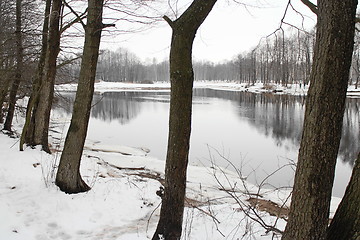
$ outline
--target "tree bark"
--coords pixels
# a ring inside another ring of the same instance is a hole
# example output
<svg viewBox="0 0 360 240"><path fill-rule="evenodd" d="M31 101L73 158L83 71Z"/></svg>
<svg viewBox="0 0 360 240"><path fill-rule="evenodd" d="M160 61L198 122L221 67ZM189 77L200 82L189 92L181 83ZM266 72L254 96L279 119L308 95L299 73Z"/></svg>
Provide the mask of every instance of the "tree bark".
<svg viewBox="0 0 360 240"><path fill-rule="evenodd" d="M50 11L51 7L51 0L46 0L44 19L43 27L42 32L42 46L38 64L36 72L34 77L32 91L27 107L26 112L26 116L20 140L20 151L22 151L24 143L35 146L34 139L35 115L36 110L39 100L39 94L41 83L42 78L44 74L44 68L47 50L48 42L49 20Z"/></svg>
<svg viewBox="0 0 360 240"><path fill-rule="evenodd" d="M10 83L11 83L11 78L8 76L3 77L5 78L1 77L0 77L2 85L0 89L0 123L2 123L4 122L3 115L3 110L2 110L4 102L8 92Z"/></svg>
<svg viewBox="0 0 360 240"><path fill-rule="evenodd" d="M82 179L80 173L80 165L82 153L86 136L90 114L92 98L93 97L94 87L101 35L101 31L103 27L102 20L103 0L88 0L88 13L87 24L85 30L85 40L83 54L79 79L70 127L69 127L56 178L56 185L63 191L70 194L88 191L90 188Z"/></svg>
<svg viewBox="0 0 360 240"><path fill-rule="evenodd" d="M353 169L352 175L344 196L342 200L328 229L327 236L327 240L360 240L360 176L360 153L359 153Z"/></svg>
<svg viewBox="0 0 360 240"><path fill-rule="evenodd" d="M164 17L172 29L172 37L170 55L170 74L171 88L168 145L165 172L165 179L164 194L162 198L162 205L159 220L156 231L152 239L156 240L162 237L167 240L171 240L180 239L182 231L182 225L186 184L186 175L188 160L189 146L191 129L192 95L194 76L192 65L192 47L196 32L211 10L216 2L216 0L203 1L201 0L194 0L188 8L177 20L173 21L166 17Z"/></svg>
<svg viewBox="0 0 360 240"><path fill-rule="evenodd" d="M350 66L354 41L355 12L358 0L347 0L343 1L331 0L318 0L318 19L313 66L310 78L310 86L307 97L302 140L300 147L292 198L289 219L282 239L289 240L299 239L298 240L308 239L320 240L325 239L328 222L329 209L337 155L341 136L342 124Z"/></svg>
<svg viewBox="0 0 360 240"><path fill-rule="evenodd" d="M16 102L17 98L17 94L22 77L23 63L23 55L22 32L22 15L21 8L22 0L16 0L16 28L15 32L16 44L16 62L17 60L16 67L15 78L10 89L9 100L7 116L4 125L4 130L11 131L13 117L14 115Z"/></svg>
<svg viewBox="0 0 360 240"><path fill-rule="evenodd" d="M54 86L56 74L56 67L57 57L60 50L60 23L62 4L62 0L53 0L52 5L49 22L49 31L46 56L45 60L44 69L44 73L42 77L41 84L39 88L39 99L38 105L34 108L35 112L33 111L36 121L35 120L33 141L31 145L42 145L43 150L50 153L50 150L48 144L48 132L50 117L51 108L53 99L54 91Z"/></svg>

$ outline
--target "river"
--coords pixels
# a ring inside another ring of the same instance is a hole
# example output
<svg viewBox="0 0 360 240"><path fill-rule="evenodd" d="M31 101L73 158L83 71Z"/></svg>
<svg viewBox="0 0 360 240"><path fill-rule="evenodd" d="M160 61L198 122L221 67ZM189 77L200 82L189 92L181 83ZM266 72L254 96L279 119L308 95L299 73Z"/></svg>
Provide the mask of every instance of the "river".
<svg viewBox="0 0 360 240"><path fill-rule="evenodd" d="M296 161L301 135L305 101L303 97L286 95L260 94L199 88L194 90L192 130L189 162L193 165L201 165L210 166L214 164L234 170L234 167L240 170L241 174L254 184L262 182L267 176L271 175L265 182L265 187L276 187L291 186L294 174L294 165ZM124 91L126 92L109 92L94 95L91 117L88 134L88 139L95 140L105 144L150 148L149 155L161 159L166 159L168 125L169 103L170 97L168 92ZM351 169L359 147L359 114L360 98L348 98L344 121L343 133L336 172L333 195L341 197L344 192L351 173ZM54 106L54 110L70 116L74 93L62 93L62 97Z"/></svg>

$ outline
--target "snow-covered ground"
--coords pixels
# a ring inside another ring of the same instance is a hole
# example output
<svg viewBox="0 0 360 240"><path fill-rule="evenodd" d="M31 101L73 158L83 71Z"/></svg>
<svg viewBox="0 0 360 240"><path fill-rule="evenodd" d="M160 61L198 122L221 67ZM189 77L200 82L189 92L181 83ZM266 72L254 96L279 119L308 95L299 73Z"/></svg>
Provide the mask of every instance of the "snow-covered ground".
<svg viewBox="0 0 360 240"><path fill-rule="evenodd" d="M88 193L69 195L62 192L54 185L55 172L61 153L47 154L37 149L26 148L23 152L18 151L18 139L9 137L4 134L0 134L0 150L2 167L0 169L0 239L8 240L15 239L32 240L63 239L100 239L104 240L109 239L150 239L158 221L160 198L156 194L162 182L164 170L164 161L148 157L145 150L120 146L105 146L100 143L91 140L87 141L82 161L81 172L84 179L92 188ZM244 212L239 209L247 205L248 194L244 194L245 190L239 177L233 172L216 168L210 168L190 166L188 171L187 206L184 221L184 239L225 239L237 239L247 232L259 239L271 239L271 234L265 234L266 231L257 224L244 217ZM280 203L285 200L288 192L269 192L265 189L259 192L264 198L276 200ZM219 190L222 184L224 189L230 189L237 185L235 193L245 205L240 207L224 190ZM280 229L284 229L285 221L261 212L264 219L270 224L278 221L277 225ZM247 190L255 194L259 191L254 185L247 184ZM67 119L55 119L59 128L61 122L68 121ZM53 132L53 140L61 136Z"/></svg>
<svg viewBox="0 0 360 240"><path fill-rule="evenodd" d="M19 239L23 240L72 239L117 240L150 239L156 227L161 199L156 194L164 175L164 161L147 156L147 150L115 145L104 145L94 139L87 139L82 161L81 172L84 179L92 188L89 192L72 195L64 194L54 184L56 168L60 157L66 126L70 121L59 116L52 116L51 127L52 125L51 137L52 147L57 150L51 156L37 149L26 148L23 152L18 151L18 138L12 138L0 132L0 154L1 158L0 179L0 239L8 240ZM265 200L269 199L281 205L288 206L289 190L270 190L257 187L248 183L231 169L222 169L215 166L210 168L193 166L188 167L187 197L183 228L183 239L199 240L212 239L245 239L272 239L272 232L268 232L255 221L245 216L249 209L251 216L255 216L250 206L254 201L247 201L250 197ZM169 84L155 84L150 86L107 83L96 83L96 91L114 90L116 85L119 90L138 88L144 90L157 86L154 90L169 89ZM281 231L287 222L283 219L272 216L266 211L257 212L268 225L275 224ZM196 83L196 87L210 87L231 90L238 90L246 87L232 83L225 83L213 85L204 82ZM279 209L274 203L263 201L256 207L260 210L267 208L270 213ZM23 123L20 115L14 118L14 129L20 132ZM335 211L340 199L333 198L331 212ZM57 86L57 90L74 90L74 86ZM262 91L261 88L251 90L250 86L249 91Z"/></svg>

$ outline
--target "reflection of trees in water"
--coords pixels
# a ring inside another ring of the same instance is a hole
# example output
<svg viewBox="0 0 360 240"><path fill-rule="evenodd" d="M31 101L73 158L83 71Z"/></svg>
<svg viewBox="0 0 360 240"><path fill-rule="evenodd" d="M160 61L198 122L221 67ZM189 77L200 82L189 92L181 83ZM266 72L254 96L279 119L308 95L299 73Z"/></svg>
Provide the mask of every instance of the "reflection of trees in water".
<svg viewBox="0 0 360 240"><path fill-rule="evenodd" d="M129 122L137 116L141 112L142 106L142 102L154 101L165 102L169 100L162 97L167 93L145 92L107 92L102 94L95 94L93 98L91 115L93 118L100 119L104 121L109 121L118 120L121 124L125 124ZM75 98L75 93L63 93L58 99L57 103L55 104L55 108L64 110L66 113L71 114L72 110L73 102Z"/></svg>
<svg viewBox="0 0 360 240"><path fill-rule="evenodd" d="M216 98L229 100L235 104L238 108L238 113L240 118L244 118L260 132L266 136L273 138L279 147L286 141L290 141L292 146L298 148L301 138L305 99L302 97L286 95L258 94L243 92L234 92L206 89L195 89L194 92L195 99L208 98ZM105 121L119 120L120 123L125 124L138 115L142 109L142 102L169 102L169 93L153 92L109 92L102 95L95 95L93 101L92 117L101 119ZM360 142L359 127L360 119L359 114L360 99L351 98L347 100L347 106L345 111L342 138L339 153L340 159L347 162L353 163L359 150ZM58 100L54 106L58 109L63 109L70 114L72 110L72 105L75 95L72 93L66 93Z"/></svg>
<svg viewBox="0 0 360 240"><path fill-rule="evenodd" d="M342 137L340 145L340 149L339 154L340 158L344 161L353 164L357 156L359 150L360 144L360 114L359 110L360 104L360 99L348 98L346 103L346 107L343 122Z"/></svg>
<svg viewBox="0 0 360 240"><path fill-rule="evenodd" d="M110 121L117 120L122 124L126 124L132 119L136 117L141 111L141 103L136 100L140 97L138 92L108 92L101 95L95 95L93 101L93 106L91 114L92 117L106 121Z"/></svg>
<svg viewBox="0 0 360 240"><path fill-rule="evenodd" d="M250 102L254 102L254 106L252 106L253 118L248 120L267 136L271 137L275 140L277 145L281 147L285 140L291 140L293 145L297 147L299 142L300 142L303 119L304 99L300 97L285 95L261 94L251 95L249 94L248 98L255 98Z"/></svg>
<svg viewBox="0 0 360 240"><path fill-rule="evenodd" d="M66 92L62 93L56 93L52 107L54 109L61 113L66 114L71 114L72 112L73 103L75 99L75 93L69 93Z"/></svg>
<svg viewBox="0 0 360 240"><path fill-rule="evenodd" d="M305 97L286 95L262 94L257 94L246 92L233 92L205 89L199 89L195 91L195 96L211 97L231 100L237 104L240 118L244 118L260 132L265 135L273 138L280 147L286 140L291 141L294 147L298 148L301 140L302 127L305 107ZM360 121L359 116L359 111L360 99L347 99L347 104L344 116L344 121L342 139L339 151L339 157L342 161L351 163L352 165L358 154L360 144L359 125Z"/></svg>
<svg viewBox="0 0 360 240"><path fill-rule="evenodd" d="M248 92L232 92L216 90L202 89L199 91L195 91L195 95L201 95L211 97L232 100L238 107L238 111L239 117L245 119L259 131L266 136L274 138L279 147L286 140L291 140L297 147L301 138L301 129L303 120L304 98L296 96L267 94L256 94Z"/></svg>

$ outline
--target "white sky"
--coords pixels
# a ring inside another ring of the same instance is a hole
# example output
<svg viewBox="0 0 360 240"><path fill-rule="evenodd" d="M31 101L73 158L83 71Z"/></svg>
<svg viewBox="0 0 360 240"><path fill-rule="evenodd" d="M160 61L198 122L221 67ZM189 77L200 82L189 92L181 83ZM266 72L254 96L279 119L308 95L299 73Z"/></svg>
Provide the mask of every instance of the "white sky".
<svg viewBox="0 0 360 240"><path fill-rule="evenodd" d="M207 18L198 31L194 44L193 51L193 57L197 60L207 60L217 62L230 60L238 54L242 52L247 51L256 46L262 38L274 32L279 26L285 11L288 0L267 0L247 1L257 6L253 7L251 6L245 7L235 3L231 0L218 0L212 11ZM120 34L116 38L104 37L101 46L102 49L109 49L114 50L120 47L128 49L139 57L142 61L151 61L154 57L158 61L162 61L168 57L171 38L171 29L164 20L145 32L136 33ZM298 0L292 0L293 4L297 11L301 12L305 18L304 25L308 30L316 24L316 16L305 6ZM290 9L287 14L286 21L301 28L302 26L302 17ZM288 26L284 25L284 30L289 30Z"/></svg>

